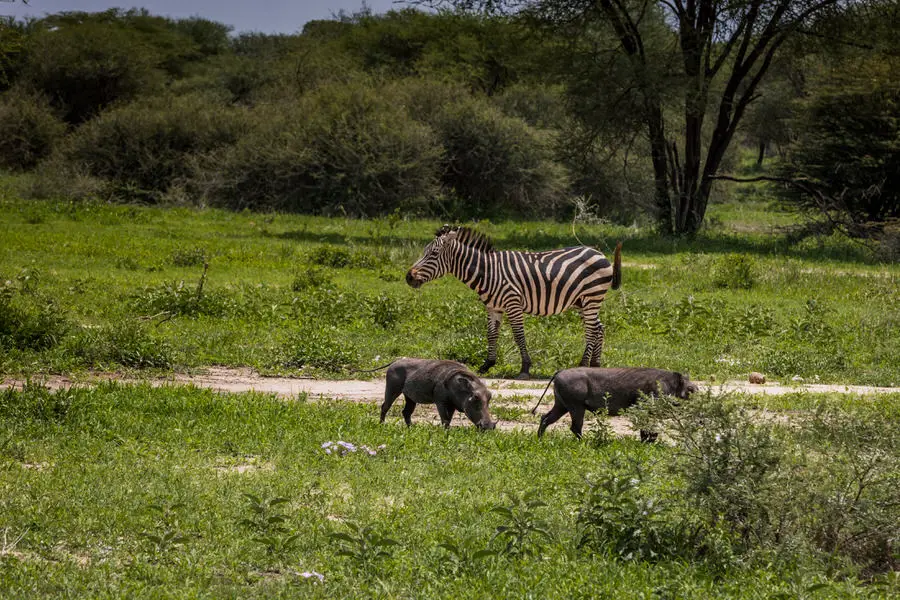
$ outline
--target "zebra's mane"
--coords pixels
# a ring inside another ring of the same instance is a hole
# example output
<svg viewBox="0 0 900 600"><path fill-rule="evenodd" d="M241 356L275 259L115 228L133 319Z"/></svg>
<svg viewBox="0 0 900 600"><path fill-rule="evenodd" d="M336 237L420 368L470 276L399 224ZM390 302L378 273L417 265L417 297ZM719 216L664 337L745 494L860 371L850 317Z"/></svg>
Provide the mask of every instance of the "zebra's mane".
<svg viewBox="0 0 900 600"><path fill-rule="evenodd" d="M466 246L482 252L489 252L493 251L493 243L490 238L483 234L467 227L444 225L436 231L435 237L440 237L451 232L457 232L457 236L456 241Z"/></svg>

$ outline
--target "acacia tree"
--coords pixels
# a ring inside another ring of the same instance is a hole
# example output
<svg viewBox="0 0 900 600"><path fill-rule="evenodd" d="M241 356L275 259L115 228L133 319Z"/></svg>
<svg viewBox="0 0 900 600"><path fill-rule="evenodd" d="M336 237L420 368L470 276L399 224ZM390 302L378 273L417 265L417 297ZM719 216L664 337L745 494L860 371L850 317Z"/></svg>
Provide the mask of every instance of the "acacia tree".
<svg viewBox="0 0 900 600"><path fill-rule="evenodd" d="M661 232L667 234L694 234L702 224L713 184L729 146L749 105L757 96L759 86L784 42L822 13L840 8L840 0L432 0L421 2L434 6L452 6L457 9L527 14L551 26L563 27L571 35L573 22L581 22L584 34L601 26L611 28L634 72L634 81L641 96L642 118L649 143L655 183L655 200ZM664 19L674 37L679 55L683 113L677 120L667 117L666 104L658 86L647 74L653 72L653 53L647 52L647 23Z"/></svg>

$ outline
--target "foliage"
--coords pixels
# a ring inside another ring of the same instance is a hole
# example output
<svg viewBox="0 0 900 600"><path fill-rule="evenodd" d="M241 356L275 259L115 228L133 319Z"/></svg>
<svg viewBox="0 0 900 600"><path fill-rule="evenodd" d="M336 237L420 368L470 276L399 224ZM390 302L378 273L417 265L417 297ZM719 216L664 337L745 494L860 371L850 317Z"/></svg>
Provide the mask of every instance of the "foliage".
<svg viewBox="0 0 900 600"><path fill-rule="evenodd" d="M712 275L714 285L725 288L738 289L748 289L752 288L757 278L752 257L746 255L728 254L719 258L714 265Z"/></svg>
<svg viewBox="0 0 900 600"><path fill-rule="evenodd" d="M816 214L835 214L837 219L845 218L862 229L850 229L851 233L865 232L866 223L879 223L900 217L900 126L896 117L900 104L900 84L897 61L867 57L846 60L835 70L814 72L810 85L814 91L804 100L793 125L794 139L788 150L788 161L779 169L789 178L804 181L806 188L787 187L783 194Z"/></svg>
<svg viewBox="0 0 900 600"><path fill-rule="evenodd" d="M493 506L490 510L494 513L500 515L503 520L496 528L491 542L498 540L502 543L498 553L512 557L523 556L541 556L543 549L543 544L552 540L552 534L548 531L546 522L537 515L537 508L547 507L546 503L537 498L537 491L532 491L521 494L514 492L507 493L507 503Z"/></svg>
<svg viewBox="0 0 900 600"><path fill-rule="evenodd" d="M236 142L244 127L240 112L211 104L204 97L182 97L178 98L160 98L144 103L136 103L105 112L97 118L79 128L71 137L63 152L66 161L83 166L89 174L115 182L115 192L126 198L154 202L159 200L172 183L188 174L188 160L192 154L210 151Z"/></svg>
<svg viewBox="0 0 900 600"><path fill-rule="evenodd" d="M350 532L339 532L331 533L330 537L337 547L335 555L349 558L361 567L370 568L372 564L381 559L390 558L392 554L387 548L400 545L397 541L376 532L373 526L362 526L353 522L344 523Z"/></svg>
<svg viewBox="0 0 900 600"><path fill-rule="evenodd" d="M0 97L0 167L16 170L25 170L33 168L39 161L50 154L66 132L66 127L51 108L46 99L17 90L8 92Z"/></svg>
<svg viewBox="0 0 900 600"><path fill-rule="evenodd" d="M282 511L281 507L290 501L284 497L275 497L264 499L256 495L245 493L244 495L248 502L250 517L241 520L240 524L248 528L254 536L253 541L263 545L268 555L278 555L282 556L291 550L300 538L300 534L294 534L284 525L288 517Z"/></svg>
<svg viewBox="0 0 900 600"><path fill-rule="evenodd" d="M66 341L67 350L81 363L88 367L109 368L116 365L132 368L171 368L175 362L173 347L169 342L150 332L148 328L138 321L127 321L98 328L87 328Z"/></svg>
<svg viewBox="0 0 900 600"><path fill-rule="evenodd" d="M70 324L60 312L57 305L53 300L34 293L30 285L30 275L22 274L17 285L9 281L0 283L0 349L45 350L53 347L60 343L69 330Z"/></svg>

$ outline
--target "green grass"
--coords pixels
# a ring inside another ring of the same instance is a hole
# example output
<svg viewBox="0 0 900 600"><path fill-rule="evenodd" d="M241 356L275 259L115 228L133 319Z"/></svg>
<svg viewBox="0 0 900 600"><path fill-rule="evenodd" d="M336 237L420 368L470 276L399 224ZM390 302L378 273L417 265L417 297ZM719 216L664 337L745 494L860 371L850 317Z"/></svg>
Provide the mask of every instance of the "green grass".
<svg viewBox="0 0 900 600"><path fill-rule="evenodd" d="M883 587L862 588L853 579L838 581L801 566L735 568L724 573L676 560L649 562L620 560L578 547L574 513L584 496L584 476L605 470L617 457L628 456L651 469L667 450L621 439L598 450L575 440L566 431L537 440L535 433L482 433L471 427L442 428L420 425L408 429L393 418L379 425L374 405L283 401L259 394L220 395L190 387L157 388L111 384L54 395L35 389L0 396L0 532L7 542L0 559L0 588L5 598L65 597L397 597L435 598L540 597L705 597L769 598L778 593L793 597L816 584L827 583L814 597L879 597ZM456 566L440 544L449 541L469 552L498 545L490 539L503 518L490 509L509 502L508 493L532 491L549 506L534 511L552 534L535 556L492 557ZM366 526L396 541L388 557L362 564L337 555L338 545L329 535L349 531L348 522ZM244 521L255 517L245 493L262 499L287 498L275 511L286 517L280 539L299 533L293 547L272 553ZM341 440L382 448L374 457L361 452L340 456L323 452L322 443ZM180 542L167 546L147 537L167 534L181 536ZM325 575L321 584L298 575L309 570Z"/></svg>
<svg viewBox="0 0 900 600"><path fill-rule="evenodd" d="M478 366L486 354L486 315L476 295L451 276L413 291L402 280L439 222L389 219L369 221L276 214L229 213L223 211L20 201L7 192L0 205L0 274L11 322L27 321L37 329L53 326L51 316L64 322L41 343L0 335L0 373L77 372L87 369L188 369L212 365L251 366L263 372L350 376L346 368L370 368L399 356L454 358ZM621 291L611 293L600 315L607 328L604 364L654 366L685 371L696 379L741 377L751 370L763 371L772 379L802 378L828 382L900 385L900 302L898 297L900 266L873 263L860 247L836 237L788 248L771 233L737 233L714 229L692 240L664 240L645 230L603 225L578 227L579 239L608 251L617 240L624 240L624 283ZM577 312L546 318L528 318L525 331L537 376L576 364L583 350L583 333ZM575 244L570 224L540 222L476 223L501 248L547 249ZM497 375L517 374L519 357L507 326L503 326ZM197 293L205 259L210 264L199 299ZM749 266L750 274L730 270L740 261Z"/></svg>

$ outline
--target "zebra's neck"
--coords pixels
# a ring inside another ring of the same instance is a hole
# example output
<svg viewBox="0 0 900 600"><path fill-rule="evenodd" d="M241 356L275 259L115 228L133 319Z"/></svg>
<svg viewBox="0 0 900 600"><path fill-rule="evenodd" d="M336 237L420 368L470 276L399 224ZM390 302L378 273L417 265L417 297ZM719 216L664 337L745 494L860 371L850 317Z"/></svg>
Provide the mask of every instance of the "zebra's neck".
<svg viewBox="0 0 900 600"><path fill-rule="evenodd" d="M474 249L466 246L460 245L457 253L450 262L449 268L450 272L472 289L480 294L485 288L485 266L487 262L489 253Z"/></svg>

